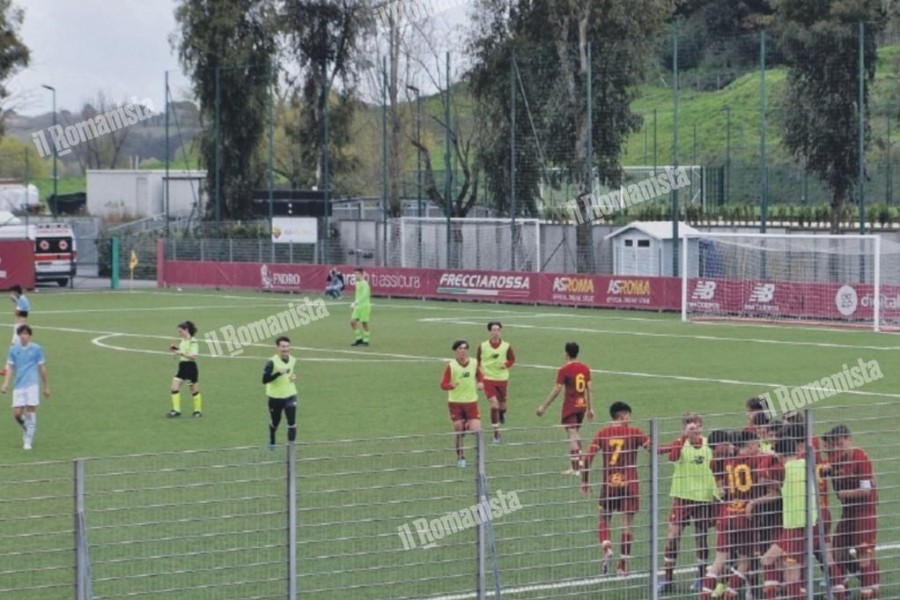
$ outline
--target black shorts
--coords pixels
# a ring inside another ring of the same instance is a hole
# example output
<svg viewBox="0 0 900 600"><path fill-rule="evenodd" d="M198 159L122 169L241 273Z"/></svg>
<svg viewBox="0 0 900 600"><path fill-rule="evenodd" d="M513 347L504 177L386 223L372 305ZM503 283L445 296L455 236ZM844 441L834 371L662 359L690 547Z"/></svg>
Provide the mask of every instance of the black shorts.
<svg viewBox="0 0 900 600"><path fill-rule="evenodd" d="M16 316L18 317L27 318L29 313L30 312L26 311L16 310Z"/></svg>
<svg viewBox="0 0 900 600"><path fill-rule="evenodd" d="M180 361L178 370L174 378L184 381L188 381L193 384L198 383L199 377L197 363L193 361Z"/></svg>
<svg viewBox="0 0 900 600"><path fill-rule="evenodd" d="M298 399L296 395L293 395L287 398L276 398L268 397L269 410L281 410L285 408L296 408Z"/></svg>

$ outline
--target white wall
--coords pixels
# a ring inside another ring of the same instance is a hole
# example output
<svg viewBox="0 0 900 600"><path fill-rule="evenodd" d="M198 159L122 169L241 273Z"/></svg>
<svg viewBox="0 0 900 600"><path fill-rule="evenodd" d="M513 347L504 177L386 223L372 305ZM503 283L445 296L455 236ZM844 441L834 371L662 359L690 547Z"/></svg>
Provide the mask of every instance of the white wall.
<svg viewBox="0 0 900 600"><path fill-rule="evenodd" d="M165 210L165 170L88 170L86 174L87 200L88 213L95 216L120 216L127 215L140 218L163 214ZM205 197L202 193L205 171L192 171L188 172L171 170L169 184L169 212L175 214L189 212L197 201L205 205Z"/></svg>

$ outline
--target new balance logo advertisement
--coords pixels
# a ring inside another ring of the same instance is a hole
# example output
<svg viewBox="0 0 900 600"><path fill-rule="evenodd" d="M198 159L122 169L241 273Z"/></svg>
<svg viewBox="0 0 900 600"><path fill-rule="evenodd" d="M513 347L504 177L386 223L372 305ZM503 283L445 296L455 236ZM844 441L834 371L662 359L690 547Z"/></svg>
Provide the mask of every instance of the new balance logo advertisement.
<svg viewBox="0 0 900 600"><path fill-rule="evenodd" d="M691 296L691 300L699 300L708 301L714 299L716 288L716 283L713 281L707 281L699 280L696 284L693 292Z"/></svg>
<svg viewBox="0 0 900 600"><path fill-rule="evenodd" d="M744 306L744 310L758 312L766 312L775 313L780 312L780 308L775 304L771 304L774 298L776 289L776 285L771 283L758 283L753 285L747 300Z"/></svg>

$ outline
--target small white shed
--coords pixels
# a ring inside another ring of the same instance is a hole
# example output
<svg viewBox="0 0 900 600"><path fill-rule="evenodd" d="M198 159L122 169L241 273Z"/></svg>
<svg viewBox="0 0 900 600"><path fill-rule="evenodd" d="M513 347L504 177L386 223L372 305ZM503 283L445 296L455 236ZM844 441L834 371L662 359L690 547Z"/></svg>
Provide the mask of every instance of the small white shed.
<svg viewBox="0 0 900 600"><path fill-rule="evenodd" d="M619 275L648 276L673 276L673 255L674 241L671 221L635 221L608 234L605 239L610 240L613 246L613 256L614 274ZM681 254L684 241L681 236L702 233L686 223L679 223L678 257L680 274L684 258ZM697 252L699 241L693 238L690 242L688 271L690 276L697 276L698 268Z"/></svg>

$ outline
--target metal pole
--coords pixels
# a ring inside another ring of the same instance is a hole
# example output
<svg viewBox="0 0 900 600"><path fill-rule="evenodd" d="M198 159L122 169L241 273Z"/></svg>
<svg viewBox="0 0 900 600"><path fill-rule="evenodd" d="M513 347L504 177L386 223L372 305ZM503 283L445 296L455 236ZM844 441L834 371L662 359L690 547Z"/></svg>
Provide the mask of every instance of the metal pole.
<svg viewBox="0 0 900 600"><path fill-rule="evenodd" d="M270 227L270 240L272 259L274 263L274 241L271 235L273 221L274 187L273 169L274 153L274 101L276 80L270 72L270 91L268 101L268 150L267 163L268 197L268 219ZM327 206L325 210L327 214Z"/></svg>
<svg viewBox="0 0 900 600"><path fill-rule="evenodd" d="M516 199L516 100L515 73L515 53L513 52L511 57L510 76L510 118L511 122L510 139L510 206L511 228L511 256L510 263L512 272L516 270L516 214L517 210Z"/></svg>
<svg viewBox="0 0 900 600"><path fill-rule="evenodd" d="M322 253L322 265L329 262L327 258L330 248L330 224L328 215L330 202L330 171L329 158L330 154L329 147L330 143L329 122L329 110L328 106L329 94L327 63L323 68L323 95L322 99L323 121L323 145L322 149L324 205L323 208L324 235Z"/></svg>
<svg viewBox="0 0 900 600"><path fill-rule="evenodd" d="M388 85L386 57L383 57L382 64L382 172L382 204L381 209L382 231L382 265L387 267L387 229L386 225L387 221L388 197L388 154L387 131L387 89Z"/></svg>
<svg viewBox="0 0 900 600"><path fill-rule="evenodd" d="M53 202L50 206L52 215L56 217L56 206L58 190L58 149L56 144L53 144ZM55 130L57 126L56 90L55 87L44 84L41 86L52 92L52 121L53 129Z"/></svg>
<svg viewBox="0 0 900 600"><path fill-rule="evenodd" d="M287 447L287 515L287 546L288 562L287 566L288 588L288 600L296 600L298 596L297 566L298 562L297 551L297 528L298 524L297 509L297 471L296 442L288 442Z"/></svg>
<svg viewBox="0 0 900 600"><path fill-rule="evenodd" d="M215 142L215 167L214 184L215 206L214 204L216 226L217 238L221 238L222 231L221 220L221 185L220 181L221 161L220 116L221 103L220 84L220 66L216 64L215 71L215 89L214 122L215 132L214 136Z"/></svg>
<svg viewBox="0 0 900 600"><path fill-rule="evenodd" d="M651 441L650 464L650 537L651 543L650 566L650 590L648 590L650 597L656 598L659 580L659 565L660 567L658 540L660 539L659 510L659 459L656 450L659 446L660 437L658 420L654 418L650 422L650 437Z"/></svg>
<svg viewBox="0 0 900 600"><path fill-rule="evenodd" d="M766 56L766 32L761 30L760 35L760 165L761 187L760 232L766 233L767 226L768 192L768 184L766 158L766 97L765 78Z"/></svg>
<svg viewBox="0 0 900 600"><path fill-rule="evenodd" d="M169 71L164 72L165 87L164 100L165 122L165 182L164 186L165 204L165 237L169 238L170 204L169 188L170 168L169 123Z"/></svg>
<svg viewBox="0 0 900 600"><path fill-rule="evenodd" d="M653 110L653 176L657 176L658 158L657 122L657 110L655 107Z"/></svg>
<svg viewBox="0 0 900 600"><path fill-rule="evenodd" d="M587 182L586 187L589 203L593 197L593 167L592 144L593 131L592 96L592 45L588 42L587 47L586 102L587 114L586 166L587 168ZM588 244L588 249L587 262L590 273L596 273L594 257L593 230L593 224L592 219L587 219L586 226L586 236Z"/></svg>
<svg viewBox="0 0 900 600"><path fill-rule="evenodd" d="M859 96L858 101L859 111L858 134L858 169L860 234L866 234L865 219L866 215L865 198L865 88L864 24L861 21L858 25L859 35Z"/></svg>
<svg viewBox="0 0 900 600"><path fill-rule="evenodd" d="M887 149L886 172L886 205L892 205L892 176L891 172L892 166L891 156L892 152L891 135L891 123L890 108L887 112Z"/></svg>
<svg viewBox="0 0 900 600"><path fill-rule="evenodd" d="M726 141L725 184L725 196L723 204L727 202L730 197L731 167L731 109L730 105L726 105L727 124L726 127Z"/></svg>
<svg viewBox="0 0 900 600"><path fill-rule="evenodd" d="M673 153L673 166L677 174L678 164L678 105L679 97L678 52L678 32L679 22L676 18L673 31ZM680 211L679 204L679 195L677 187L673 185L672 196L672 230L673 234L672 255L672 276L679 276L679 215Z"/></svg>
<svg viewBox="0 0 900 600"><path fill-rule="evenodd" d="M451 263L450 255L451 249L451 225L452 207L451 203L452 183L451 158L451 127L450 96L451 92L450 83L450 53L446 52L446 92L445 115L446 140L445 155L445 188L446 220L446 267L450 269Z"/></svg>

